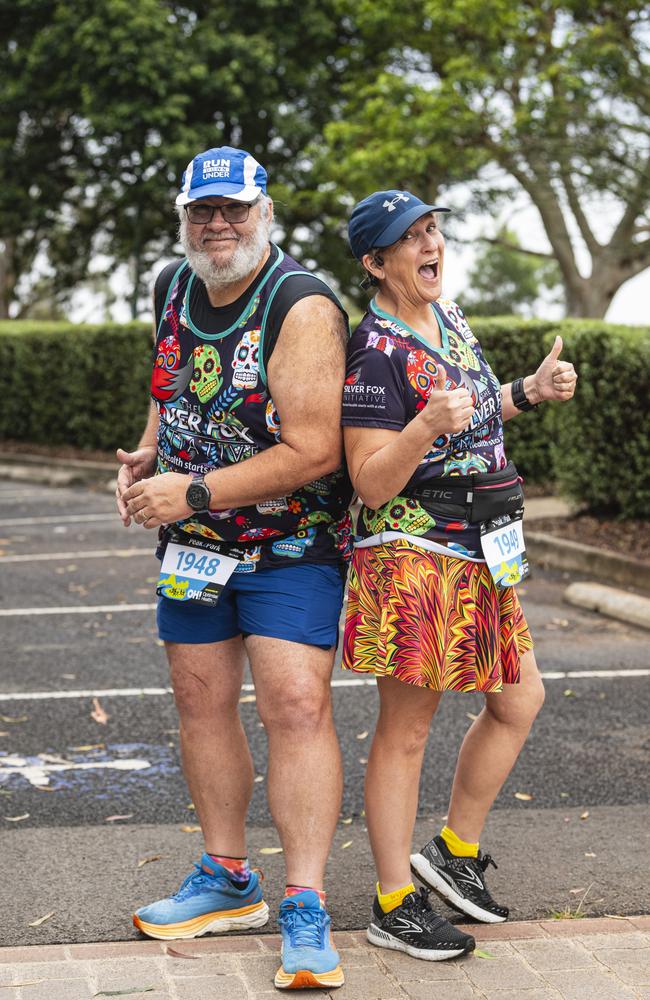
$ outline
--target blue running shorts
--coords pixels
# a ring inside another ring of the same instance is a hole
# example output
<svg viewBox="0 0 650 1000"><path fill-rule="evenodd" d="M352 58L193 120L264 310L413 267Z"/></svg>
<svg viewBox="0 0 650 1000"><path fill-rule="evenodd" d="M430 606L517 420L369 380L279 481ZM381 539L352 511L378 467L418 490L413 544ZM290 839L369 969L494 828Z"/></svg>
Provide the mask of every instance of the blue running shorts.
<svg viewBox="0 0 650 1000"><path fill-rule="evenodd" d="M216 606L207 607L195 601L176 601L163 597L159 598L157 617L159 635L162 640L182 644L214 643L232 638L240 634L271 637L328 649L337 644L340 615L343 601L344 577L337 564L304 564L259 570L252 573L233 573L223 591Z"/></svg>

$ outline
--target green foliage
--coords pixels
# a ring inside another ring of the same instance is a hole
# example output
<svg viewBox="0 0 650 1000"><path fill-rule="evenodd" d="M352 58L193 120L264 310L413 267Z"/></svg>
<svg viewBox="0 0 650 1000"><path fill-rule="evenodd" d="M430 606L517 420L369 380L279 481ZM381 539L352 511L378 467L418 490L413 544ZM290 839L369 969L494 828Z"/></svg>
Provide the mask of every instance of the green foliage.
<svg viewBox="0 0 650 1000"><path fill-rule="evenodd" d="M517 252L518 240L514 233L502 229L495 239L484 244L467 276L467 292L463 297L463 310L475 316L500 316L520 313L525 307L532 308L544 289L555 289L561 280L557 262Z"/></svg>
<svg viewBox="0 0 650 1000"><path fill-rule="evenodd" d="M377 4L371 0L356 0L349 13L359 53L374 39L380 23L389 47L383 57L368 59L360 72L351 69L325 132L326 148L314 144L315 175L332 183L331 200L363 197L375 189L406 187L428 200L440 197L453 181L469 181L474 194L473 210L492 212L523 194L537 207L548 239L561 270L569 315L602 317L621 284L650 265L647 215L650 205L648 162L648 9L645 0L599 3L594 0L549 0L533 3L511 0L425 0L402 6ZM615 198L619 210L613 234L603 233L599 210L589 218L593 205L612 207ZM583 244L592 258L591 277L584 279L576 261ZM345 282L352 277L349 264L342 255L334 271Z"/></svg>
<svg viewBox="0 0 650 1000"><path fill-rule="evenodd" d="M67 444L82 448L110 450L118 446L129 448L135 445L142 434L148 411L148 390L151 374L151 328L143 324L92 326L74 326L62 323L0 322L0 390L4 401L0 413L0 437L42 444Z"/></svg>
<svg viewBox="0 0 650 1000"><path fill-rule="evenodd" d="M536 411L519 415L505 424L505 449L529 484L556 482L563 493L594 511L634 518L647 518L650 507L650 432L645 414L650 393L650 330L581 321L528 321L512 317L477 318L469 320L491 366L503 384L535 371L559 332L565 342L562 357L573 362L579 374L578 389L570 404L542 404ZM152 357L150 328L143 324L91 326L28 322L2 322L0 328L0 436L38 444L67 444L82 448L110 450L118 446L130 448L136 445L147 418Z"/></svg>
<svg viewBox="0 0 650 1000"><path fill-rule="evenodd" d="M469 319L472 330L479 341L487 359L501 383L505 384L535 371L548 352L545 340L556 331L556 324L550 321L528 321L507 316L490 318L478 317ZM540 406L537 410L515 417L506 423L504 428L506 455L515 462L526 482L548 484L555 478L551 457L550 442L546 427L548 407Z"/></svg>
<svg viewBox="0 0 650 1000"><path fill-rule="evenodd" d="M579 374L577 392L570 405L548 408L547 423L555 477L563 493L581 503L587 503L591 510L627 518L648 518L650 509L650 427L647 417L648 400L650 396L650 328L634 328L582 321L562 324L561 331L564 341L563 355L572 360ZM550 347L550 335L545 344Z"/></svg>

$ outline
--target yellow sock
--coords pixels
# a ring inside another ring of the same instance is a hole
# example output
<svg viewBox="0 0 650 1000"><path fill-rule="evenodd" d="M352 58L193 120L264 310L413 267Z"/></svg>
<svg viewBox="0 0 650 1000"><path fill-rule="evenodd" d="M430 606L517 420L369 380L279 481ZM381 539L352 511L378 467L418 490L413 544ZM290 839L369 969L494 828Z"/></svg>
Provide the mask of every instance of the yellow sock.
<svg viewBox="0 0 650 1000"><path fill-rule="evenodd" d="M454 856L473 857L478 857L479 843L471 843L463 841L456 833L446 825L441 831L440 836L444 841L448 849Z"/></svg>
<svg viewBox="0 0 650 1000"><path fill-rule="evenodd" d="M399 906L407 895L416 891L413 882L399 889L389 893L382 893L379 882L376 886L378 900L383 912L388 913Z"/></svg>

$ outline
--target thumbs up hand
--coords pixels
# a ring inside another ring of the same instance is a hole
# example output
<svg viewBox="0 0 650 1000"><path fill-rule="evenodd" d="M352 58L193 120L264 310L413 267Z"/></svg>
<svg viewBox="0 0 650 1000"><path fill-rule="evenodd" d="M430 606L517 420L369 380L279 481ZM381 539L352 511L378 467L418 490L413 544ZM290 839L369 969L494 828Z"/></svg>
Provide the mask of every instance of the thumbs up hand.
<svg viewBox="0 0 650 1000"><path fill-rule="evenodd" d="M526 392L531 401L542 401L546 400L563 401L571 399L574 395L578 376L572 363L560 360L563 344L562 339L558 334L550 351L533 376L534 382L532 393Z"/></svg>
<svg viewBox="0 0 650 1000"><path fill-rule="evenodd" d="M447 391L445 387L446 383L446 373L444 367L439 364L433 387L426 404L420 415L431 427L434 439L442 434L451 434L460 432L468 427L474 413L474 406L469 391L463 386Z"/></svg>

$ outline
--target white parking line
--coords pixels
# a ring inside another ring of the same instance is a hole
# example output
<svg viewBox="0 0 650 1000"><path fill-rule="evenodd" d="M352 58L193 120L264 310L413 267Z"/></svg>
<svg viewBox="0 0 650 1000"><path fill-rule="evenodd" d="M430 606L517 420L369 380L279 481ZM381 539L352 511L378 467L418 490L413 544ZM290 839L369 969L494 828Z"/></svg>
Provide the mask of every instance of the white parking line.
<svg viewBox="0 0 650 1000"><path fill-rule="evenodd" d="M125 604L113 605L66 607L6 609L0 610L0 617L59 615L128 612L137 612L155 610L157 603L143 603L141 604Z"/></svg>
<svg viewBox="0 0 650 1000"><path fill-rule="evenodd" d="M0 563L21 563L41 561L74 560L112 557L123 558L144 555L154 556L154 551L152 547L140 547L136 548L71 552L42 553L19 555L0 556Z"/></svg>
<svg viewBox="0 0 650 1000"><path fill-rule="evenodd" d="M119 518L116 512L112 513L100 514L79 514L69 515L33 517L0 519L0 527L9 526L21 526L70 523L108 521L113 521L119 524Z"/></svg>
<svg viewBox="0 0 650 1000"><path fill-rule="evenodd" d="M0 702L48 700L63 700L79 698L96 698L163 696L172 694L171 687L93 689L62 691L30 692L0 693ZM629 669L624 670L541 672L543 680L578 680L599 678L606 679L650 677L650 669ZM375 687L375 682L374 678L339 678L332 680L331 686L335 688L360 687ZM244 684L241 691L254 692L255 688L253 684Z"/></svg>

